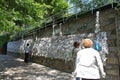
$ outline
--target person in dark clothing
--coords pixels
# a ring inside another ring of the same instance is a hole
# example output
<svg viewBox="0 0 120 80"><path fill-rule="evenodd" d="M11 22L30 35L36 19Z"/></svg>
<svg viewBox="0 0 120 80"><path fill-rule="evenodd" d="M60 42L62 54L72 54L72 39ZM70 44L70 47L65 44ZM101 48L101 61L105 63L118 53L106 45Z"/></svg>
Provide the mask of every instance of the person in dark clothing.
<svg viewBox="0 0 120 80"><path fill-rule="evenodd" d="M27 63L28 63L29 53L30 51L29 46L29 45L28 42L25 48L25 55L24 62Z"/></svg>
<svg viewBox="0 0 120 80"><path fill-rule="evenodd" d="M73 45L74 47L72 51L72 57L74 65L73 63L73 68L74 70L76 65L75 62L76 64L75 60L76 62L77 53L80 49L80 42L76 41L73 43Z"/></svg>

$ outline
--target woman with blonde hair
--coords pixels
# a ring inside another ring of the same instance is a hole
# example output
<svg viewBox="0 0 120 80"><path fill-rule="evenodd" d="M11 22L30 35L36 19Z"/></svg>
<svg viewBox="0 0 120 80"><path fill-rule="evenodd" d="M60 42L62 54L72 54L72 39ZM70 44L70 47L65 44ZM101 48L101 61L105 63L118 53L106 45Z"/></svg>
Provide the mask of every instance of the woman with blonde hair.
<svg viewBox="0 0 120 80"><path fill-rule="evenodd" d="M77 53L76 63L76 67L74 73L75 77L76 75L76 80L100 80L101 76L103 78L105 78L106 75L104 71L103 64L101 58L99 54L99 52L92 48L93 44L93 41L90 39L84 39L82 42L82 46L85 48L81 50Z"/></svg>

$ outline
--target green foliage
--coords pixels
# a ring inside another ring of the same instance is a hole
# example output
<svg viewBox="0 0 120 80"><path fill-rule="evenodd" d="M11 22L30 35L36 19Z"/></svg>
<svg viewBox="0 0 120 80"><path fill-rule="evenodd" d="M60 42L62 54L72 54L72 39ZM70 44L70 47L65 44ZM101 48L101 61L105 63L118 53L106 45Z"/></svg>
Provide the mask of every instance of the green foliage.
<svg viewBox="0 0 120 80"><path fill-rule="evenodd" d="M120 8L120 3L118 3L117 7Z"/></svg>
<svg viewBox="0 0 120 80"><path fill-rule="evenodd" d="M0 35L2 35L6 33L6 32L10 34L14 34L10 36L14 36L14 37L12 37L13 39L17 33L18 35L19 33L19 36L23 35L20 33L26 30L30 30L36 27L41 27L42 23L44 23L44 19L51 15L55 14L60 11L65 10L68 8L68 4L66 0L0 0L0 15L1 13L0 20Z"/></svg>
<svg viewBox="0 0 120 80"><path fill-rule="evenodd" d="M10 35L6 34L1 36L0 37L0 48L3 48L3 45L8 42Z"/></svg>
<svg viewBox="0 0 120 80"><path fill-rule="evenodd" d="M70 0L70 3L74 5L72 6L77 6L80 10L82 12L86 11L100 7L104 5L113 3L113 0Z"/></svg>

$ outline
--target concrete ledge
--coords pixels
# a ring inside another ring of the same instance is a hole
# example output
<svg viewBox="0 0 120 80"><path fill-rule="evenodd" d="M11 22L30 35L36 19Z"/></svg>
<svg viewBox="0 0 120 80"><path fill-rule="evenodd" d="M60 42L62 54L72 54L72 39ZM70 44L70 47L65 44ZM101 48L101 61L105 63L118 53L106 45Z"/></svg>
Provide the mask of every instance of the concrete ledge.
<svg viewBox="0 0 120 80"><path fill-rule="evenodd" d="M55 69L65 72L70 73L72 73L73 69L73 64L74 64L72 60L70 61L64 61L66 60L52 58L40 56L30 56L29 61L30 61L41 64L42 65ZM9 52L6 54L10 55L24 59L24 54L22 53L23 54L17 53Z"/></svg>
<svg viewBox="0 0 120 80"><path fill-rule="evenodd" d="M70 73L73 71L73 61L71 60L72 61L67 61L60 59L54 59L50 58L46 57L48 58L44 57L39 57L41 56L37 57L39 56L33 56L32 59L32 61L46 66L56 69L62 71Z"/></svg>

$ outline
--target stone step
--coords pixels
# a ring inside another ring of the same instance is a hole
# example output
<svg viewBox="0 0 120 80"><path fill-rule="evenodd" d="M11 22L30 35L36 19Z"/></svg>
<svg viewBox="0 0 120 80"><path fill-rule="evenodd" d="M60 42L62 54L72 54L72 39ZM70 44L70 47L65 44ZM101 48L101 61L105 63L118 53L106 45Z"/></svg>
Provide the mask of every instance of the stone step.
<svg viewBox="0 0 120 80"><path fill-rule="evenodd" d="M118 53L116 52L109 52L109 54L105 57L109 57L107 58L112 57L118 57Z"/></svg>
<svg viewBox="0 0 120 80"><path fill-rule="evenodd" d="M117 46L117 44L116 39L110 39L112 40L107 40L107 43L109 47L116 46Z"/></svg>
<svg viewBox="0 0 120 80"><path fill-rule="evenodd" d="M105 66L105 71L107 75L115 76L119 76L119 66L118 65L108 64Z"/></svg>
<svg viewBox="0 0 120 80"><path fill-rule="evenodd" d="M109 52L115 52L116 54L117 50L117 47L109 47Z"/></svg>
<svg viewBox="0 0 120 80"><path fill-rule="evenodd" d="M106 74L112 76L119 76L119 69L120 68L116 69L105 70Z"/></svg>
<svg viewBox="0 0 120 80"><path fill-rule="evenodd" d="M105 67L106 70L114 69L118 69L119 67L119 65L113 64L107 64Z"/></svg>
<svg viewBox="0 0 120 80"><path fill-rule="evenodd" d="M118 76L107 75L105 79L99 79L102 80L120 80L120 77Z"/></svg>
<svg viewBox="0 0 120 80"><path fill-rule="evenodd" d="M107 64L115 64L119 65L119 62L118 57L107 57L108 59L106 61Z"/></svg>
<svg viewBox="0 0 120 80"><path fill-rule="evenodd" d="M109 40L117 39L116 34L109 34L108 39Z"/></svg>

